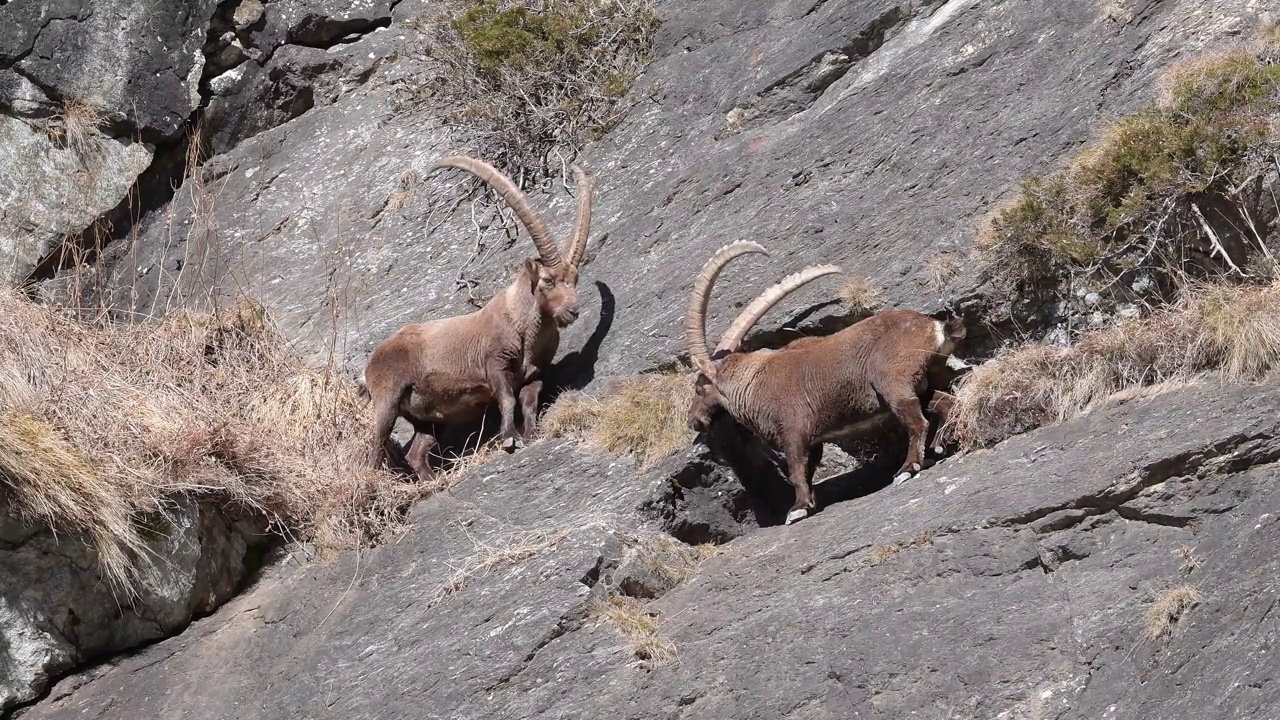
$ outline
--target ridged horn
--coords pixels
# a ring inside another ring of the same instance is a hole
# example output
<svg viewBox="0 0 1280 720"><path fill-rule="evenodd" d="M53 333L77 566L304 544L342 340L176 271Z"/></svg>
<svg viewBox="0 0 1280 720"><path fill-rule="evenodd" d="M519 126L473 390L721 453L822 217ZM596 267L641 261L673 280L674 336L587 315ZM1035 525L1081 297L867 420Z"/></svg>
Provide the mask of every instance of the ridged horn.
<svg viewBox="0 0 1280 720"><path fill-rule="evenodd" d="M710 359L706 339L706 311L711 290L718 276L728 262L744 254L756 253L768 256L768 251L757 243L750 241L739 241L724 246L717 250L706 263L695 278L685 322L687 348L691 359L700 372L710 378L714 378L714 367Z"/></svg>
<svg viewBox="0 0 1280 720"><path fill-rule="evenodd" d="M787 276L755 298L738 316L726 331L717 345L716 352L727 351L736 351L747 333L764 314L785 297L809 282L824 276L841 272L841 268L834 265L812 266L794 274Z"/></svg>
<svg viewBox="0 0 1280 720"><path fill-rule="evenodd" d="M569 245L570 251L569 255L565 260L567 264L576 268L580 263L584 254L590 231L594 184L594 176L576 164L572 166L579 195L578 212Z"/></svg>
<svg viewBox="0 0 1280 720"><path fill-rule="evenodd" d="M439 160L428 169L429 173L441 168L450 167L468 171L482 180L497 192L512 210L531 236L544 265L554 267L560 264L562 260L553 238L539 215L530 204L526 195L507 177L486 162L467 155L458 155Z"/></svg>

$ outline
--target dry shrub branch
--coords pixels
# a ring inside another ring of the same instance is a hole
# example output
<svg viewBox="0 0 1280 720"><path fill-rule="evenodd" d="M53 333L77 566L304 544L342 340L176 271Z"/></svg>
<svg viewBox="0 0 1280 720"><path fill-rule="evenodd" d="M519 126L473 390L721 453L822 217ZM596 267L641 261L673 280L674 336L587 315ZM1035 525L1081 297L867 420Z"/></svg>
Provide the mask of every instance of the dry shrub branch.
<svg viewBox="0 0 1280 720"><path fill-rule="evenodd" d="M650 0L463 0L441 6L445 9L422 16L414 23L421 34L425 57L432 69L422 84L407 88L408 97L415 102L428 102L443 110L448 124L463 145L521 182L536 181L560 171L560 164L551 161L555 151L563 150L571 157L585 143L603 134L620 120L626 108L618 105L649 58L654 33L661 22Z"/></svg>
<svg viewBox="0 0 1280 720"><path fill-rule="evenodd" d="M322 552L374 539L395 524L401 512L421 491L414 485L368 467L366 404L340 375L305 368L256 304L246 302L216 316L180 311L159 322L134 325L90 325L29 302L15 292L0 290L0 506L9 514L80 536L96 551L103 574L125 593L136 591L145 580L148 561L144 532L148 518L166 513L170 499L179 494L223 504L229 511L261 517L278 534L314 542Z"/></svg>
<svg viewBox="0 0 1280 720"><path fill-rule="evenodd" d="M1009 437L1044 425L1064 421L1121 392L1166 383L1182 383L1207 372L1218 371L1228 380L1257 380L1280 365L1280 282L1265 286L1201 285L1186 293L1174 306L1145 318L1084 334L1072 347L1028 345L1007 350L962 378L956 391L957 403L948 421L947 432L967 449L989 446Z"/></svg>

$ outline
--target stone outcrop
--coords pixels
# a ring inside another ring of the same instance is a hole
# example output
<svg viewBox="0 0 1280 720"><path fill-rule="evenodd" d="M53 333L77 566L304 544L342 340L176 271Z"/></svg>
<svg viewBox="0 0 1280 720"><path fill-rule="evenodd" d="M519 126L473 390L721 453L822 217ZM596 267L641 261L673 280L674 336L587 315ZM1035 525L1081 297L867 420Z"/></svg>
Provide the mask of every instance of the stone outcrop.
<svg viewBox="0 0 1280 720"><path fill-rule="evenodd" d="M52 680L89 660L168 637L187 626L193 617L204 616L235 595L246 572L246 536L216 508L177 498L167 516L149 520L154 527L149 548L155 561L133 595L111 585L98 571L93 551L71 538L0 515L0 659L0 711L37 698Z"/></svg>

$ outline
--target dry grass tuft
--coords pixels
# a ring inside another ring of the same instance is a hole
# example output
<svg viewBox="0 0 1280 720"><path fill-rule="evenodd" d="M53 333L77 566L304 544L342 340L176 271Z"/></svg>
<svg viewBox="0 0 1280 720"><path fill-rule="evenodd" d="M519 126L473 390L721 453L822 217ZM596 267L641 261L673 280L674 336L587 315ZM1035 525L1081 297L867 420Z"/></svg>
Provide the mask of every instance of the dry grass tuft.
<svg viewBox="0 0 1280 720"><path fill-rule="evenodd" d="M1156 596L1143 617L1143 629L1149 639L1158 640L1169 636L1185 615L1188 610L1202 602L1204 596L1191 584L1182 584L1165 589Z"/></svg>
<svg viewBox="0 0 1280 720"><path fill-rule="evenodd" d="M926 286L935 291L943 291L960 273L962 268L959 256L952 252L941 252L929 258L924 265L925 277L924 282Z"/></svg>
<svg viewBox="0 0 1280 720"><path fill-rule="evenodd" d="M668 456L689 445L692 434L687 428L686 411L692 396L691 382L684 373L671 372L644 375L614 383L603 398L597 399L581 394L571 394L560 397L540 421L541 433L547 437L583 437L602 451L619 454L631 454L641 466Z"/></svg>
<svg viewBox="0 0 1280 720"><path fill-rule="evenodd" d="M464 589L472 579L497 568L511 566L552 549L569 535L569 531L551 531L535 529L515 533L492 542L485 542L472 538L476 552L464 560L455 570L454 574L439 588L428 602L428 607L435 606L451 595Z"/></svg>
<svg viewBox="0 0 1280 720"><path fill-rule="evenodd" d="M301 364L258 305L247 302L214 316L181 311L160 322L127 326L85 324L28 301L14 291L0 290L0 506L13 516L76 534L95 550L104 576L127 594L144 586L149 559L142 525L166 513L169 498L182 494L263 518L276 533L314 542L323 553L375 539L396 525L403 509L421 494L421 488L368 466L367 405L348 382L332 373L311 370Z"/></svg>
<svg viewBox="0 0 1280 720"><path fill-rule="evenodd" d="M898 545L894 544L883 544L874 546L871 551L868 560L869 565L873 567L879 566L888 562L902 552L902 548Z"/></svg>
<svg viewBox="0 0 1280 720"><path fill-rule="evenodd" d="M626 641L629 651L649 669L670 664L678 658L675 644L661 634L659 621L654 615L646 611L642 602L632 598L611 595L606 599L593 603L590 610L592 616L609 621Z"/></svg>
<svg viewBox="0 0 1280 720"><path fill-rule="evenodd" d="M1017 434L1077 416L1098 403L1141 387L1187 382L1204 373L1218 371L1227 380L1256 380L1280 366L1280 283L1262 287L1204 285L1186 293L1175 306L1146 318L1085 334L1071 347L1028 345L1004 351L960 380L956 392L957 402L945 431L966 450L989 446Z"/></svg>
<svg viewBox="0 0 1280 720"><path fill-rule="evenodd" d="M695 546L690 546L664 534L657 534L643 540L639 549L646 566L658 575L675 585L679 585L695 575L703 562L719 554L720 548L714 544L708 543Z"/></svg>
<svg viewBox="0 0 1280 720"><path fill-rule="evenodd" d="M1175 551L1180 560L1180 571L1184 574L1188 575L1197 570L1203 565L1203 560L1194 554L1194 548L1184 545Z"/></svg>
<svg viewBox="0 0 1280 720"><path fill-rule="evenodd" d="M71 151L85 162L97 157L99 149L98 143L101 136L100 130L106 125L106 113L92 104L73 99L67 99L58 113L44 121L44 132L53 143L60 147Z"/></svg>
<svg viewBox="0 0 1280 720"><path fill-rule="evenodd" d="M840 287L839 296L846 310L858 314L871 314L882 308L883 301L880 291L870 282L863 278L854 277Z"/></svg>

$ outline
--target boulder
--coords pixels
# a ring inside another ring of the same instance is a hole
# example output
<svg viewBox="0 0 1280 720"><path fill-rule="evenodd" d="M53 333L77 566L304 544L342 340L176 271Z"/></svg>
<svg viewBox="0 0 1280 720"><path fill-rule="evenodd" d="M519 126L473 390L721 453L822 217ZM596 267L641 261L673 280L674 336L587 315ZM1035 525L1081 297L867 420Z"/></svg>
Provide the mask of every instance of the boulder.
<svg viewBox="0 0 1280 720"><path fill-rule="evenodd" d="M57 2L16 2L0 5L0 24L11 30L0 41L0 70L21 76L42 91L47 111L53 112L70 100L90 105L106 113L122 129L139 132L144 140L154 142L174 136L199 104L198 85L205 59L201 51L216 0L142 0L130 4L111 0L61 0ZM10 84L0 80L0 107L11 107L29 93L15 93Z"/></svg>
<svg viewBox="0 0 1280 720"><path fill-rule="evenodd" d="M216 507L176 498L169 514L148 520L153 529L149 546L153 562L134 591L112 586L97 570L95 553L66 533L56 533L0 515L0 643L0 712L39 697L52 681L70 669L105 655L138 647L169 636L187 626L193 617L205 616L237 592L245 575L246 540Z"/></svg>
<svg viewBox="0 0 1280 720"><path fill-rule="evenodd" d="M76 237L102 215L118 206L127 196L136 179L149 167L154 153L151 147L128 140L118 140L104 136L90 116L59 119L23 119L0 114L0 207L5 208L0 214L0 283L13 286L27 279L42 259L69 237Z"/></svg>

